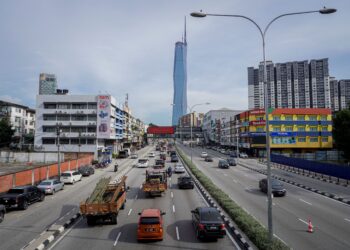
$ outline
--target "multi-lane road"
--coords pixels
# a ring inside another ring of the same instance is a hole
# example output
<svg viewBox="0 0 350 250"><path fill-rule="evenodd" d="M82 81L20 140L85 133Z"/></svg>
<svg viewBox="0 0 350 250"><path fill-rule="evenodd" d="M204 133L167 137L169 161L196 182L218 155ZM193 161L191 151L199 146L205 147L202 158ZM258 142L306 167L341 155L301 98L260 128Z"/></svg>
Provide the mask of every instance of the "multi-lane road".
<svg viewBox="0 0 350 250"><path fill-rule="evenodd" d="M273 199L273 211L274 233L278 237L293 249L350 249L350 206L323 196L286 183L287 197L277 197ZM267 226L267 202L266 195L260 192L258 186L258 181L266 176L239 165L228 169L220 169L217 167L219 158L226 158L227 156L215 151L196 147L192 149L193 161L200 170L212 179L212 181L228 194L237 203L264 225ZM326 183L302 176L297 176L278 170L273 170L277 173L288 176L306 184L314 186L326 191L328 189L344 195L349 195L349 188L341 187L330 183ZM254 160L250 159L240 159L241 164L248 165L251 167L264 168ZM205 151L214 158L214 162L206 162L200 157L201 151ZM307 232L308 222L310 218L315 229L313 234ZM190 148L179 144L180 148L188 155L190 155Z"/></svg>
<svg viewBox="0 0 350 250"><path fill-rule="evenodd" d="M106 169L98 169L95 174L82 180L74 185L66 185L65 189L52 196L47 196L44 202L32 204L26 211L11 211L7 214L4 222L0 224L0 249L20 249L28 244L33 242L51 225L67 219L77 212L79 203L89 195L101 177L111 176L115 178L128 169L127 176L127 184L130 188L127 194L127 201L125 209L120 211L117 225L97 225L93 227L87 226L85 219L80 217L72 226L65 231L54 241L49 245L48 249L146 249L238 249L237 245L230 236L214 241L205 242L197 240L191 222L191 210L199 206L207 206L206 202L197 190L179 190L176 184L178 175L174 174L169 181L169 188L163 197L147 198L140 187L145 177L145 169L132 168L136 160L127 159L119 161L120 168L116 174L112 170L112 166ZM165 219L165 232L163 241L147 243L137 243L136 236L138 213L145 208L158 208L166 212ZM145 156L155 148L147 147L138 152L140 157Z"/></svg>

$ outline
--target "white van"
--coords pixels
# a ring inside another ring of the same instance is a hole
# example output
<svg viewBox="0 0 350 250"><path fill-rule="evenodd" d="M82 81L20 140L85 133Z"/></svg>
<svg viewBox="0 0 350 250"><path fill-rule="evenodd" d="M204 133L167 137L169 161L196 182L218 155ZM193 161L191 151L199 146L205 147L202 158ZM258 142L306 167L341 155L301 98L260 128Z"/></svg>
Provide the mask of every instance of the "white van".
<svg viewBox="0 0 350 250"><path fill-rule="evenodd" d="M60 181L64 183L69 183L73 184L78 181L81 181L82 177L82 175L77 171L66 171L61 174Z"/></svg>

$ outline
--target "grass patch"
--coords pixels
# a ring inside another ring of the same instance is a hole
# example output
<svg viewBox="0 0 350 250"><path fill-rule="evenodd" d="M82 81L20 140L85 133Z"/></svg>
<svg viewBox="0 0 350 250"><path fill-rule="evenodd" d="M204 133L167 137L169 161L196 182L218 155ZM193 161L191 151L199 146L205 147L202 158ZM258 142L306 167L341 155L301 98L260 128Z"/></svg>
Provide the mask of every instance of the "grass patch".
<svg viewBox="0 0 350 250"><path fill-rule="evenodd" d="M225 211L237 225L258 248L264 250L285 250L290 248L276 238L270 243L268 236L268 231L257 221L240 207L224 192L220 189L190 161L190 160L177 146L177 151L187 166L188 166L192 173L209 193Z"/></svg>

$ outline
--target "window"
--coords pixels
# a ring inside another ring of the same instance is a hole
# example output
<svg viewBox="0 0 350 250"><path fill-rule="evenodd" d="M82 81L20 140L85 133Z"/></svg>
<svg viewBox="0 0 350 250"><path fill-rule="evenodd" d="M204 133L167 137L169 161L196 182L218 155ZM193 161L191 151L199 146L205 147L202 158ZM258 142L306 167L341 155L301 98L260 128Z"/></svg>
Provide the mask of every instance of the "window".
<svg viewBox="0 0 350 250"><path fill-rule="evenodd" d="M305 116L303 115L298 115L297 118L299 121L304 121L305 120Z"/></svg>
<svg viewBox="0 0 350 250"><path fill-rule="evenodd" d="M44 103L44 109L56 109L56 104Z"/></svg>
<svg viewBox="0 0 350 250"><path fill-rule="evenodd" d="M310 115L309 118L310 121L317 121L317 116L315 115Z"/></svg>
<svg viewBox="0 0 350 250"><path fill-rule="evenodd" d="M322 126L322 131L328 131L328 126Z"/></svg>
<svg viewBox="0 0 350 250"><path fill-rule="evenodd" d="M256 130L256 132L264 132L264 127L257 127Z"/></svg>
<svg viewBox="0 0 350 250"><path fill-rule="evenodd" d="M71 144L77 145L78 143L79 145L79 139L71 139Z"/></svg>
<svg viewBox="0 0 350 250"><path fill-rule="evenodd" d="M260 117L256 117L256 121L257 120L259 121L264 120L264 116L258 116Z"/></svg>
<svg viewBox="0 0 350 250"><path fill-rule="evenodd" d="M286 115L285 118L286 121L292 121L293 120L293 116L291 115Z"/></svg>
<svg viewBox="0 0 350 250"><path fill-rule="evenodd" d="M327 116L325 115L321 115L320 120L323 121L327 121Z"/></svg>
<svg viewBox="0 0 350 250"><path fill-rule="evenodd" d="M93 139L87 139L87 144L95 144L95 140Z"/></svg>
<svg viewBox="0 0 350 250"><path fill-rule="evenodd" d="M88 127L88 131L86 132L96 133L96 127Z"/></svg>
<svg viewBox="0 0 350 250"><path fill-rule="evenodd" d="M88 103L88 109L97 109L97 104L95 103Z"/></svg>
<svg viewBox="0 0 350 250"><path fill-rule="evenodd" d="M273 131L276 132L280 132L281 130L281 128L279 127L273 127Z"/></svg>
<svg viewBox="0 0 350 250"><path fill-rule="evenodd" d="M71 130L71 132L77 133L82 132L86 132L86 127L72 127Z"/></svg>
<svg viewBox="0 0 350 250"><path fill-rule="evenodd" d="M67 138L60 138L60 144L69 144L69 139Z"/></svg>
<svg viewBox="0 0 350 250"><path fill-rule="evenodd" d="M43 132L56 132L56 127L52 126L43 126Z"/></svg>
<svg viewBox="0 0 350 250"><path fill-rule="evenodd" d="M286 131L290 132L293 131L293 126L286 126L285 128L285 132Z"/></svg>
<svg viewBox="0 0 350 250"><path fill-rule="evenodd" d="M273 116L273 120L279 121L280 120L280 116Z"/></svg>
<svg viewBox="0 0 350 250"><path fill-rule="evenodd" d="M15 117L15 122L20 122L20 117Z"/></svg>
<svg viewBox="0 0 350 250"><path fill-rule="evenodd" d="M305 126L299 126L298 129L299 132L305 131Z"/></svg>
<svg viewBox="0 0 350 250"><path fill-rule="evenodd" d="M306 142L306 137L298 137L298 142Z"/></svg>
<svg viewBox="0 0 350 250"><path fill-rule="evenodd" d="M322 137L322 142L328 142L328 137Z"/></svg>
<svg viewBox="0 0 350 250"><path fill-rule="evenodd" d="M318 142L318 137L310 137L310 142Z"/></svg>
<svg viewBox="0 0 350 250"><path fill-rule="evenodd" d="M70 109L70 104L68 103L61 103L57 104L57 109Z"/></svg>
<svg viewBox="0 0 350 250"><path fill-rule="evenodd" d="M317 132L318 130L316 126L311 126L310 129L310 131Z"/></svg>
<svg viewBox="0 0 350 250"><path fill-rule="evenodd" d="M57 121L69 121L70 120L70 116L68 115L57 115Z"/></svg>
<svg viewBox="0 0 350 250"><path fill-rule="evenodd" d="M97 116L95 115L88 115L88 121L97 121Z"/></svg>
<svg viewBox="0 0 350 250"><path fill-rule="evenodd" d="M72 109L87 109L87 104L85 103L72 103Z"/></svg>
<svg viewBox="0 0 350 250"><path fill-rule="evenodd" d="M56 115L54 115L44 114L43 116L43 120L50 121L56 121Z"/></svg>
<svg viewBox="0 0 350 250"><path fill-rule="evenodd" d="M42 143L45 144L55 144L55 139L53 138L42 138Z"/></svg>
<svg viewBox="0 0 350 250"><path fill-rule="evenodd" d="M87 120L87 116L85 115L72 115L71 120L74 121L86 121Z"/></svg>

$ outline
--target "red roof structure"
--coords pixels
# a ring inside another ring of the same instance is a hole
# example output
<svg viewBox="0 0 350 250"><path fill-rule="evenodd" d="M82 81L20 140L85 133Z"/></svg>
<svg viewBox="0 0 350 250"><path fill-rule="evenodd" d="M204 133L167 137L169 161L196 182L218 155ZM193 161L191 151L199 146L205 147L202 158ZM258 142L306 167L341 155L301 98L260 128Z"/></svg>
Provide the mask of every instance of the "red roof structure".
<svg viewBox="0 0 350 250"><path fill-rule="evenodd" d="M292 108L294 109L288 108L277 108L272 111L271 114L276 115L285 114L289 115L288 114L292 115L294 114L299 115L297 114L304 115L331 115L331 109L325 108Z"/></svg>
<svg viewBox="0 0 350 250"><path fill-rule="evenodd" d="M175 128L172 126L150 126L149 128L148 126L147 133L150 134L174 134L175 132Z"/></svg>

